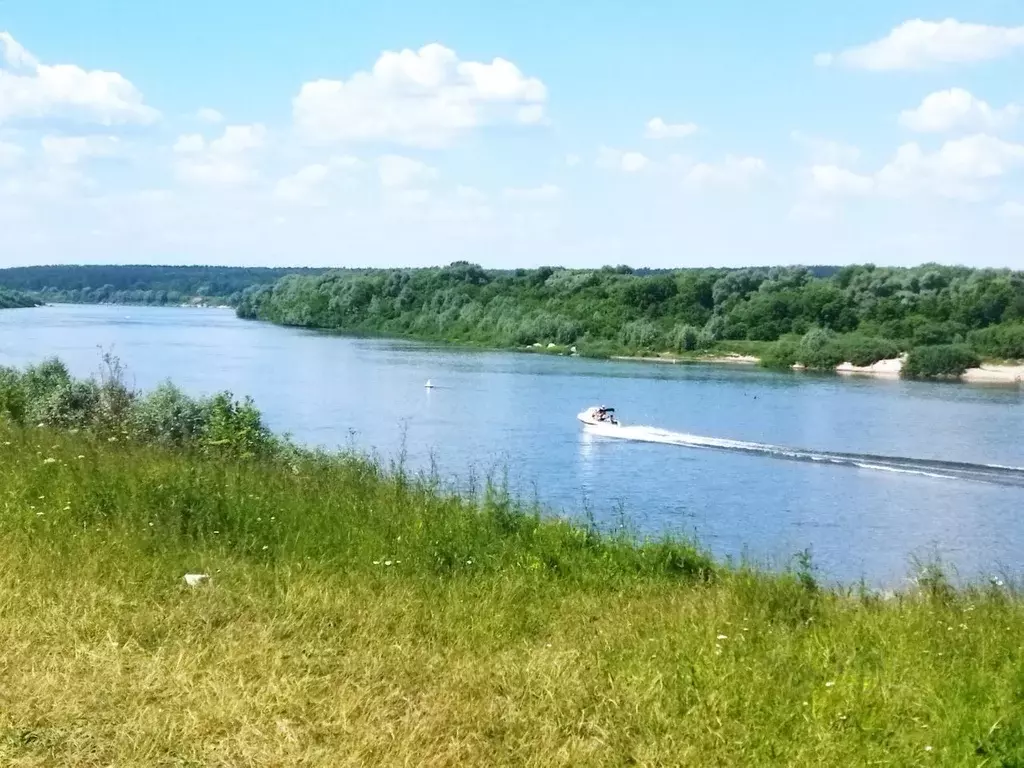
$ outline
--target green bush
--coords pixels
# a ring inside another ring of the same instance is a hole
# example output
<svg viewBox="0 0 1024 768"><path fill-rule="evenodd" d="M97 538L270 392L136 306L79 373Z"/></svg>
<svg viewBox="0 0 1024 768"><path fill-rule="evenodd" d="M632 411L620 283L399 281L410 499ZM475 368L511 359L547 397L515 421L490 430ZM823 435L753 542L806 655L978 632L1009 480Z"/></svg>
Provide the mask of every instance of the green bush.
<svg viewBox="0 0 1024 768"><path fill-rule="evenodd" d="M1003 359L1024 359L1024 323L1014 323L991 327L971 332L968 337L968 345L980 354Z"/></svg>
<svg viewBox="0 0 1024 768"><path fill-rule="evenodd" d="M980 366L980 359L976 353L968 347L961 345L932 345L917 347L911 350L903 367L903 374L910 377L960 376L966 369Z"/></svg>
<svg viewBox="0 0 1024 768"><path fill-rule="evenodd" d="M789 340L781 340L771 345L764 351L760 357L760 364L765 367L779 369L786 368L790 368L799 361L799 346L796 342Z"/></svg>
<svg viewBox="0 0 1024 768"><path fill-rule="evenodd" d="M680 325L675 327L670 338L670 346L674 351L683 352L693 351L701 348L702 331L694 326L690 325Z"/></svg>
<svg viewBox="0 0 1024 768"><path fill-rule="evenodd" d="M896 343L890 340L857 335L854 334L838 338L834 346L843 359L839 362L850 362L856 366L866 366L882 360L897 358L900 352L899 348Z"/></svg>

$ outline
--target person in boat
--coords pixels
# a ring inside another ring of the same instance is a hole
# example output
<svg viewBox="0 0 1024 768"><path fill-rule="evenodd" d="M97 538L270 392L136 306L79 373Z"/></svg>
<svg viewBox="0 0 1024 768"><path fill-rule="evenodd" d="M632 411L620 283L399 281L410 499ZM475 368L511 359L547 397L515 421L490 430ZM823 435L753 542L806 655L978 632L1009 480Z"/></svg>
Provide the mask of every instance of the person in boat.
<svg viewBox="0 0 1024 768"><path fill-rule="evenodd" d="M596 414L595 414L597 421L601 422L616 423L613 413L613 409L605 407L601 407L597 409Z"/></svg>

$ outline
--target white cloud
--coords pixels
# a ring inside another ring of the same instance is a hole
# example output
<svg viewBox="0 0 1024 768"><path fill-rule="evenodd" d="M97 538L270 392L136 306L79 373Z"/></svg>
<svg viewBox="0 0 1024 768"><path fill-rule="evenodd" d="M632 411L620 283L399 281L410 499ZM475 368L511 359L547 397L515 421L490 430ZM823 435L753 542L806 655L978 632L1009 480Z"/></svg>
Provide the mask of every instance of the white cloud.
<svg viewBox="0 0 1024 768"><path fill-rule="evenodd" d="M206 142L203 136L196 134L188 134L179 137L173 147L173 152L184 154L190 154L202 152L206 146Z"/></svg>
<svg viewBox="0 0 1024 768"><path fill-rule="evenodd" d="M810 155L812 163L824 165L853 165L859 160L861 153L858 147L838 141L811 136L799 131L794 131L790 134L792 140L806 149Z"/></svg>
<svg viewBox="0 0 1024 768"><path fill-rule="evenodd" d="M68 165L74 165L87 158L113 157L119 153L121 146L118 138L111 136L44 136L40 142L45 156L52 162Z"/></svg>
<svg viewBox="0 0 1024 768"><path fill-rule="evenodd" d="M481 202L486 199L486 195L478 189L474 187L465 185L460 185L456 187L455 193L458 199L471 202Z"/></svg>
<svg viewBox="0 0 1024 768"><path fill-rule="evenodd" d="M225 118L222 113L217 110L210 108L200 108L196 114L196 118L201 121L212 124L218 124L223 123Z"/></svg>
<svg viewBox="0 0 1024 768"><path fill-rule="evenodd" d="M903 111L899 119L900 125L916 132L948 132L956 129L975 130L997 130L1012 123L1020 113L1020 107L1012 103L1003 109L994 109L986 102L977 98L963 88L953 88L948 90L935 92L925 97L922 102L916 109Z"/></svg>
<svg viewBox="0 0 1024 768"><path fill-rule="evenodd" d="M118 73L99 70L88 71L71 64L49 65L42 64L16 41L9 33L0 32L0 61L7 66L0 68L0 122L28 119L59 118L104 125L133 124L149 124L159 119L159 112L144 104L142 95L134 85Z"/></svg>
<svg viewBox="0 0 1024 768"><path fill-rule="evenodd" d="M754 157L740 157L728 155L722 164L699 163L691 167L685 178L685 183L692 187L744 187L765 173L766 165L762 159Z"/></svg>
<svg viewBox="0 0 1024 768"><path fill-rule="evenodd" d="M8 142L0 141L0 168L12 167L22 159L26 153L22 147L16 144Z"/></svg>
<svg viewBox="0 0 1024 768"><path fill-rule="evenodd" d="M818 165L812 167L810 171L813 189L817 192L830 195L866 195L874 189L874 179L869 176L864 176L834 165Z"/></svg>
<svg viewBox="0 0 1024 768"><path fill-rule="evenodd" d="M180 136L172 149L180 156L176 168L179 178L190 183L218 186L230 186L248 183L258 175L252 164L252 154L265 146L267 134L265 127L259 124L226 126L222 136L208 143L200 135L194 134Z"/></svg>
<svg viewBox="0 0 1024 768"><path fill-rule="evenodd" d="M378 158L378 174L382 185L386 187L397 188L409 187L435 179L438 174L436 169L421 162L410 158L396 155L386 155Z"/></svg>
<svg viewBox="0 0 1024 768"><path fill-rule="evenodd" d="M933 196L970 201L984 200L989 194L986 182L1008 175L1018 169L1024 169L1024 145L1010 143L985 134L977 134L958 140L948 141L934 152L927 153L916 143L910 142L899 147L893 159L873 175L864 175L833 165L818 165L810 169L810 187L815 194L830 196L863 196L871 194L894 198L926 197Z"/></svg>
<svg viewBox="0 0 1024 768"><path fill-rule="evenodd" d="M282 178L275 187L275 196L283 200L291 202L311 202L319 188L328 178L331 169L325 164L311 164L302 168L293 175Z"/></svg>
<svg viewBox="0 0 1024 768"><path fill-rule="evenodd" d="M633 151L624 151L605 147L599 149L596 165L600 168L608 170L616 170L628 173L635 173L646 169L650 164L650 160L641 153Z"/></svg>
<svg viewBox="0 0 1024 768"><path fill-rule="evenodd" d="M662 117L655 117L646 123L645 137L651 139L679 139L689 137L698 131L698 125L691 123L668 124Z"/></svg>
<svg viewBox="0 0 1024 768"><path fill-rule="evenodd" d="M1007 201L1000 206L997 210L1000 215L1008 218L1019 219L1024 219L1024 202L1011 201Z"/></svg>
<svg viewBox="0 0 1024 768"><path fill-rule="evenodd" d="M340 171L347 171L363 165L358 158L349 156L332 157L327 163L311 164L303 167L293 174L279 180L274 189L275 197L286 202L316 205L324 205L327 201L324 195L324 188L331 177Z"/></svg>
<svg viewBox="0 0 1024 768"><path fill-rule="evenodd" d="M939 22L933 22L916 19L907 21L893 29L885 38L835 54L819 54L814 60L819 66L842 65L846 67L873 71L920 70L942 65L974 63L1003 57L1024 46L1024 27L1004 27L965 23L950 18Z"/></svg>
<svg viewBox="0 0 1024 768"><path fill-rule="evenodd" d="M498 122L534 124L542 120L548 90L540 80L524 76L517 66L508 60L496 58L490 64L460 60L455 52L439 44L431 44L414 51L384 52L369 72L358 72L347 81L323 79L305 83L293 102L293 117L299 131L309 141L320 143L343 141L386 141L410 146L435 147L447 145L460 135L475 128Z"/></svg>
<svg viewBox="0 0 1024 768"><path fill-rule="evenodd" d="M557 200L561 198L563 193L561 189L557 186L552 184L544 184L540 186L531 188L506 188L503 192L506 199L524 202L548 202Z"/></svg>

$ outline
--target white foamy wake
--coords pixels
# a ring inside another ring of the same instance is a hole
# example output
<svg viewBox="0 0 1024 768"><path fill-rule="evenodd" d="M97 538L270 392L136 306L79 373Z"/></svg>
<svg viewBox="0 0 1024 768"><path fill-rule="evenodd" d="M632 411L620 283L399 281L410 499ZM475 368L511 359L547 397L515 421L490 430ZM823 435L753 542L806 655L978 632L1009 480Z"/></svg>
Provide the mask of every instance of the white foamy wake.
<svg viewBox="0 0 1024 768"><path fill-rule="evenodd" d="M592 434L610 438L640 442L665 444L691 448L705 448L759 455L782 459L857 467L866 470L905 474L945 479L971 480L1024 487L1024 468L1002 465L982 464L879 455L816 451L752 442L683 433L647 426L586 425L585 429Z"/></svg>

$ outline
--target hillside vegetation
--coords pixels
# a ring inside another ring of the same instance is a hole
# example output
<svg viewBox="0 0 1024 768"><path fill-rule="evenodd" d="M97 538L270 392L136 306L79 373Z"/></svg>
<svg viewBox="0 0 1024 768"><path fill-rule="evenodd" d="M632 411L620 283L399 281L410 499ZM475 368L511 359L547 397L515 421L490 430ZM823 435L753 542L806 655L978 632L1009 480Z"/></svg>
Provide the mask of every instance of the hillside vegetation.
<svg viewBox="0 0 1024 768"><path fill-rule="evenodd" d="M20 308L24 308L36 306L41 303L38 299L23 292L7 289L0 285L0 309Z"/></svg>
<svg viewBox="0 0 1024 768"><path fill-rule="evenodd" d="M323 271L304 268L265 268L243 267L131 265L53 265L0 269L0 286L29 293L45 301L53 303L175 305L198 299L206 303L235 305L246 288L272 283L286 274L312 275Z"/></svg>
<svg viewBox="0 0 1024 768"><path fill-rule="evenodd" d="M0 580L0 762L9 766L412 765L618 766L623 765L1020 765L1024 759L1024 601L1003 580L955 590L934 566L920 571L914 589L885 598L862 589L823 588L806 557L782 574L718 565L688 542L612 536L524 508L496 488L473 498L451 494L432 480L353 456L309 453L271 436L253 405L224 394L196 401L168 385L149 395L127 390L110 359L102 378L76 382L56 360L24 371L0 370ZM185 573L208 574L210 581L193 590L182 581Z"/></svg>
<svg viewBox="0 0 1024 768"><path fill-rule="evenodd" d="M981 270L933 265L904 269L850 266L821 277L804 268L745 269L739 270L701 269L638 274L626 267L591 270L540 269L498 272L459 262L443 269L395 270L285 277L273 285L245 290L238 306L238 315L288 325L385 334L504 347L576 347L581 354L697 354L717 350L755 350L770 364L829 368L844 360L863 365L919 347L958 344L984 357L1024 358L1024 273L1007 270Z"/></svg>

